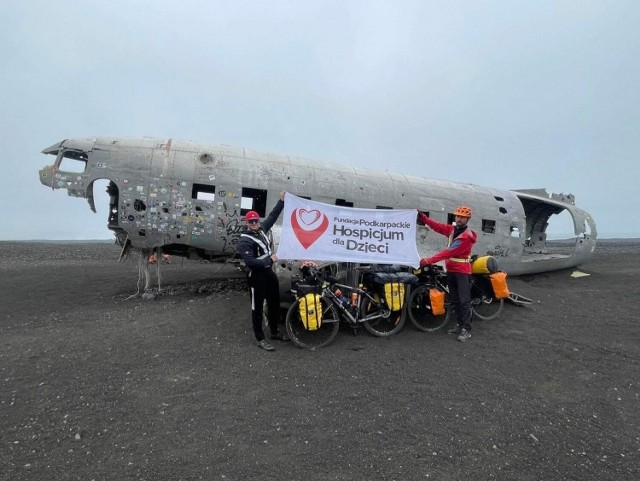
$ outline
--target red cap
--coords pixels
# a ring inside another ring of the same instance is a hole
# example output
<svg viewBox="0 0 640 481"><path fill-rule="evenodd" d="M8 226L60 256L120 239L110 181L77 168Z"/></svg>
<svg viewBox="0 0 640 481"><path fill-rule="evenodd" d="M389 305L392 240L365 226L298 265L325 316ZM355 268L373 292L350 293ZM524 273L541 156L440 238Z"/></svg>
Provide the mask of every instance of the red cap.
<svg viewBox="0 0 640 481"><path fill-rule="evenodd" d="M260 218L259 214L255 211L252 210L247 213L245 217L245 221L253 220L258 219Z"/></svg>

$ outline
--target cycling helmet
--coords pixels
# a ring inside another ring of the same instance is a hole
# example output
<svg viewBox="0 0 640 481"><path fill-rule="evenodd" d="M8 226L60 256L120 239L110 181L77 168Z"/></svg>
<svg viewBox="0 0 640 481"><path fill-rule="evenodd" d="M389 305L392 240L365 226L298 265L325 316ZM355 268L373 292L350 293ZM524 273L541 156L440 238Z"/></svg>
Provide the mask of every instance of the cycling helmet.
<svg viewBox="0 0 640 481"><path fill-rule="evenodd" d="M454 216L458 216L470 218L472 215L472 209L466 206L460 206L453 212Z"/></svg>

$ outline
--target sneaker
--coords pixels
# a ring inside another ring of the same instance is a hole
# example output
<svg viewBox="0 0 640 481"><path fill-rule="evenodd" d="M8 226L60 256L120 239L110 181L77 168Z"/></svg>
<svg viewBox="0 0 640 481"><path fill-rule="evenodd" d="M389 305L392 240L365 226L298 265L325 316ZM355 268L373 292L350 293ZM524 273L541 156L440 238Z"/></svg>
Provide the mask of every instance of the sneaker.
<svg viewBox="0 0 640 481"><path fill-rule="evenodd" d="M278 340L284 342L288 341L290 340L288 336L286 334L282 334L279 332L275 334L273 334L271 335L271 339L274 340Z"/></svg>
<svg viewBox="0 0 640 481"><path fill-rule="evenodd" d="M460 334L462 330L461 326L459 325L455 325L455 326L448 330L447 333L450 334Z"/></svg>
<svg viewBox="0 0 640 481"><path fill-rule="evenodd" d="M466 329L462 329L460 332L459 337L458 335L457 340L463 342L471 338L471 333L470 331Z"/></svg>
<svg viewBox="0 0 640 481"><path fill-rule="evenodd" d="M260 341L257 344L258 347L267 351L273 351L276 349L264 339Z"/></svg>

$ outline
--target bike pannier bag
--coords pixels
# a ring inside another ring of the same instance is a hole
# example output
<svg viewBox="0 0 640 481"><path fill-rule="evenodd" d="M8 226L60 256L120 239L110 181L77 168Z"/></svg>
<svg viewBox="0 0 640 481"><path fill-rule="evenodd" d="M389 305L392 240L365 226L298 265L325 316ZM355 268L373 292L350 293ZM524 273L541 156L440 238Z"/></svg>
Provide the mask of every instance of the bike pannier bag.
<svg viewBox="0 0 640 481"><path fill-rule="evenodd" d="M388 306L391 311L397 311L402 309L404 301L405 293L405 287L403 283L391 282L393 283L387 283L384 285L385 295L385 300Z"/></svg>
<svg viewBox="0 0 640 481"><path fill-rule="evenodd" d="M433 315L441 315L446 312L444 307L445 299L445 293L438 289L434 288L430 288L429 291L430 300L432 312Z"/></svg>
<svg viewBox="0 0 640 481"><path fill-rule="evenodd" d="M319 294L309 293L300 298L299 307L299 313L305 329L312 331L316 330L321 327L322 315L322 310L321 297Z"/></svg>
<svg viewBox="0 0 640 481"><path fill-rule="evenodd" d="M508 288L506 279L507 275L504 271L500 271L490 274L489 276L494 293L495 299L503 299L509 297L510 292Z"/></svg>
<svg viewBox="0 0 640 481"><path fill-rule="evenodd" d="M490 256L483 256L477 258L471 265L473 274L487 274L494 273L498 271L498 265L497 261L494 257Z"/></svg>

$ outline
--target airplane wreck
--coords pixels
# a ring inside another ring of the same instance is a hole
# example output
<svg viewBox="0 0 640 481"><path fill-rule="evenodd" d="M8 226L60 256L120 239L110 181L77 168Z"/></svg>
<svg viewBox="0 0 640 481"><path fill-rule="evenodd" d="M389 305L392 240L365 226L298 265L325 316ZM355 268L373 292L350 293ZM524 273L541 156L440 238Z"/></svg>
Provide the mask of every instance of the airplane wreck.
<svg viewBox="0 0 640 481"><path fill-rule="evenodd" d="M104 179L108 181L109 207L107 226L115 235L118 243L124 247L160 251L167 254L218 261L236 258L236 246L246 212L255 209L263 218L277 202L279 191L287 191L297 196L340 206L379 209L417 209L442 222L452 222L454 208L461 203L472 206L474 214L469 224L479 235L473 254L495 256L502 270L511 275L530 274L578 266L594 253L597 235L595 222L589 214L576 206L573 195L554 194L550 196L543 190L508 190L413 176L362 167L314 161L286 155L279 155L226 146L169 139L97 137L93 138L63 140L43 150L44 154L55 156L55 162L39 171L41 184L54 189L66 189L70 196L86 198L94 213L94 182ZM551 247L547 241L547 229L551 217L567 211L572 218L574 237L560 246ZM420 256L429 256L443 248L446 240L419 226L416 241ZM294 268L283 263L276 270L279 275Z"/></svg>

